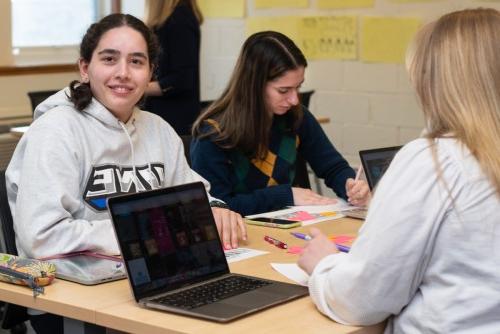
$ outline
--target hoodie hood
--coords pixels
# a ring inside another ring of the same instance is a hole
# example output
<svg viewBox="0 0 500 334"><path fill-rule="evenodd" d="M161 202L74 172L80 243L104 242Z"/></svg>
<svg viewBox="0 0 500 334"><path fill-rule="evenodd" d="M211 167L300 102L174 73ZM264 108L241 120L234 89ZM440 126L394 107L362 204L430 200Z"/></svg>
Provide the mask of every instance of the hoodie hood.
<svg viewBox="0 0 500 334"><path fill-rule="evenodd" d="M58 107L66 107L75 108L73 102L69 99L70 93L69 86L60 91L45 100L37 106L34 112L34 121L46 113L51 111ZM107 108L94 98L92 98L92 101L82 112L87 114L107 125L113 128L122 129L119 119L114 116ZM133 113L126 125L134 124L137 114L139 108L134 108Z"/></svg>

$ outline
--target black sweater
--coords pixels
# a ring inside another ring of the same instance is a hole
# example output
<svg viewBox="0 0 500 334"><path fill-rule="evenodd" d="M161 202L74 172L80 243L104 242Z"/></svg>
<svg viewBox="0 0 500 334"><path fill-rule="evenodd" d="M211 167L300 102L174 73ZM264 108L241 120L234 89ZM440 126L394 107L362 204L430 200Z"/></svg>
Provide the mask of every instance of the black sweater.
<svg viewBox="0 0 500 334"><path fill-rule="evenodd" d="M199 56L200 46L200 28L199 23L190 7L186 5L178 5L165 23L155 30L161 46L161 52L155 78L164 92L162 96L154 97L148 97L144 109L160 116L164 119L175 129L178 134L190 134L190 127L200 112Z"/></svg>

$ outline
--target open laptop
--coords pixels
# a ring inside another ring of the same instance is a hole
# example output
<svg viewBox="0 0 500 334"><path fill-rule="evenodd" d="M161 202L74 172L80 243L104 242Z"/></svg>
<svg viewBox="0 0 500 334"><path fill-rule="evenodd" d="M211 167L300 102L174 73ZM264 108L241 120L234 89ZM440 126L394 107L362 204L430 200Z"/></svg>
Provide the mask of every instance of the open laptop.
<svg viewBox="0 0 500 334"><path fill-rule="evenodd" d="M307 287L248 276L230 273L204 186L201 182L197 182L178 186L145 192L109 198L108 207L122 254L132 291L137 302L143 306L220 322L227 322L254 312L307 295L308 291Z"/></svg>
<svg viewBox="0 0 500 334"><path fill-rule="evenodd" d="M389 147L365 150L359 151L359 155L369 188L373 192L374 188L385 172L396 154L401 148L403 146L396 146L392 147ZM344 214L349 217L361 219L366 219L367 208L357 208L351 210L345 211Z"/></svg>

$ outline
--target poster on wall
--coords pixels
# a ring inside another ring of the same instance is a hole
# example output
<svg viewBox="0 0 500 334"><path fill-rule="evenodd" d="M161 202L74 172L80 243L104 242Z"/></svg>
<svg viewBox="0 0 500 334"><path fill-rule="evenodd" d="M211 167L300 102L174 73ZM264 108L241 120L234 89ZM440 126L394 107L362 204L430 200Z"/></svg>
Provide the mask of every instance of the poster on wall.
<svg viewBox="0 0 500 334"><path fill-rule="evenodd" d="M255 17L247 19L247 34L249 35L259 31L268 30L275 30L283 33L292 39L300 47L307 59L339 59L352 60L357 59L358 42L357 33L357 20L356 16L288 16L286 17Z"/></svg>

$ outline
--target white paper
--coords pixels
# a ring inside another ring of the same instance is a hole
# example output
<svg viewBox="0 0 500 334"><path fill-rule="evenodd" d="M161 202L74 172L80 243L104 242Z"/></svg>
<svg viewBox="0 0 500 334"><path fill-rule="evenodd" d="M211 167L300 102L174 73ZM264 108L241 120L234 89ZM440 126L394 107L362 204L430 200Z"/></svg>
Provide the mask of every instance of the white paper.
<svg viewBox="0 0 500 334"><path fill-rule="evenodd" d="M307 286L308 284L309 275L304 271L295 263L270 263L274 270L275 270L289 279L303 286Z"/></svg>
<svg viewBox="0 0 500 334"><path fill-rule="evenodd" d="M337 203L328 205L322 205L300 206L296 206L290 207L296 210L300 210L310 212L319 212L332 211L341 212L346 210L350 210L357 207L352 206L344 200L340 198L337 198Z"/></svg>
<svg viewBox="0 0 500 334"><path fill-rule="evenodd" d="M268 253L268 252L264 251L246 248L235 248L237 249L233 249L224 251L226 257L227 263L231 263L243 260Z"/></svg>

